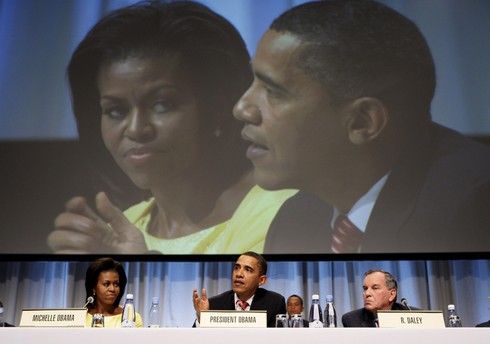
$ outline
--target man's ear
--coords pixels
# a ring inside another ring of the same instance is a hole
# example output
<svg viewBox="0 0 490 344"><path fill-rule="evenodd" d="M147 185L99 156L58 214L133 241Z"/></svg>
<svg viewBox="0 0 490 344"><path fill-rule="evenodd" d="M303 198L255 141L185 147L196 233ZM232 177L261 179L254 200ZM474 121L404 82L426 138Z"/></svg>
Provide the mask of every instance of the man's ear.
<svg viewBox="0 0 490 344"><path fill-rule="evenodd" d="M351 102L346 108L347 113L345 119L346 127L348 131L349 140L355 145L359 145L367 143L373 140L380 135L388 123L389 117L388 111L384 104L378 99L370 97L361 97L363 98L358 98Z"/></svg>
<svg viewBox="0 0 490 344"><path fill-rule="evenodd" d="M390 303L394 301L397 295L397 293L396 288L395 290L394 288L390 290L390 294L389 301Z"/></svg>
<svg viewBox="0 0 490 344"><path fill-rule="evenodd" d="M260 286L264 285L267 281L267 276L265 275L261 275L259 278L259 286Z"/></svg>

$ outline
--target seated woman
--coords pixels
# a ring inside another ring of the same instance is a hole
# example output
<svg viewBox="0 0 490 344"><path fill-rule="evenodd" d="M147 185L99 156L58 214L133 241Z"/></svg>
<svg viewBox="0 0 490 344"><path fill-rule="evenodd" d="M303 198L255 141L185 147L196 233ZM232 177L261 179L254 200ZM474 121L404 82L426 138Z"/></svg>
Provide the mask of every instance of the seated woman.
<svg viewBox="0 0 490 344"><path fill-rule="evenodd" d="M95 209L88 206L85 198L77 197L67 203L65 212L58 216L55 222L55 231L49 235L48 244L56 253L146 253L153 251L168 254L235 254L251 250L262 253L268 228L281 204L297 191L292 190L266 191L254 184L250 165L245 156L246 144L240 137L241 126L232 116L232 107L252 80L248 52L238 32L227 20L200 4L189 2L180 2L165 4L152 2L134 5L115 11L96 24L75 50L68 68L68 75L81 144L89 151L99 153L106 148L120 168L141 189L149 191L151 197L127 210L124 217L103 192L96 196Z"/></svg>
<svg viewBox="0 0 490 344"><path fill-rule="evenodd" d="M94 302L88 305L88 309L86 318L85 327L92 327L93 314L102 314L104 317L104 327L112 328L117 327L121 327L123 309L119 305L121 299L124 293L127 282L127 278L122 264L110 258L100 258L91 263L86 272L85 286L87 298L91 296L94 298ZM143 327L143 322L140 314L136 312L136 316L135 323L136 327Z"/></svg>

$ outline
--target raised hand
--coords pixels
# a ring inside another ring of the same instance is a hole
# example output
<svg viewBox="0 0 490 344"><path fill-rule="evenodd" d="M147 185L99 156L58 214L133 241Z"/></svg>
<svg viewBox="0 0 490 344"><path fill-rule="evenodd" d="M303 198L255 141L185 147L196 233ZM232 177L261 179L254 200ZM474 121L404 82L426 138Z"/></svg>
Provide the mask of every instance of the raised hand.
<svg viewBox="0 0 490 344"><path fill-rule="evenodd" d="M197 289L193 289L193 301L194 309L195 309L198 320L200 320L200 312L203 310L209 310L209 301L207 297L206 289L204 288L203 287L201 294L201 296L199 296Z"/></svg>
<svg viewBox="0 0 490 344"><path fill-rule="evenodd" d="M65 206L65 211L55 219L55 230L49 235L47 240L48 244L55 253L91 253L134 254L143 254L148 252L143 235L140 230L127 220L122 211L112 204L104 192L97 194L95 199L96 209L91 208L83 197L76 197L69 200Z"/></svg>

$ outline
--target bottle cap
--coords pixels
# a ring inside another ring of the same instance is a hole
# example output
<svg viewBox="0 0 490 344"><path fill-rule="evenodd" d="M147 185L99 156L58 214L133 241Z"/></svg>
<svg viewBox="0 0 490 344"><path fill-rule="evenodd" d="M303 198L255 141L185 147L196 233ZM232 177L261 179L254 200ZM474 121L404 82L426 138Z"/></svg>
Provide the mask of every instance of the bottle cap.
<svg viewBox="0 0 490 344"><path fill-rule="evenodd" d="M152 303L154 304L158 304L159 302L159 298L160 297L156 296L152 298Z"/></svg>
<svg viewBox="0 0 490 344"><path fill-rule="evenodd" d="M133 298L133 294L127 294L126 299L131 299L132 301Z"/></svg>
<svg viewBox="0 0 490 344"><path fill-rule="evenodd" d="M312 300L319 300L319 295L317 294L313 294L312 296Z"/></svg>
<svg viewBox="0 0 490 344"><path fill-rule="evenodd" d="M448 310L455 310L455 305L453 304L449 304L448 306Z"/></svg>

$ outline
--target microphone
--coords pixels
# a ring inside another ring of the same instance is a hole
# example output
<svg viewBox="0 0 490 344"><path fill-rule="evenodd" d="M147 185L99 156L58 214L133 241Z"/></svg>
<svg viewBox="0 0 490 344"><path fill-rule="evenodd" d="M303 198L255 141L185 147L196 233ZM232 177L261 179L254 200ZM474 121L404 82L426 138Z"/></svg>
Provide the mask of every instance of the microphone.
<svg viewBox="0 0 490 344"><path fill-rule="evenodd" d="M402 298L400 302L401 302L401 303L407 310L412 311L411 307L408 305L407 300L406 298Z"/></svg>
<svg viewBox="0 0 490 344"><path fill-rule="evenodd" d="M83 308L87 308L88 305L94 303L95 300L94 300L93 296L89 296L88 298L87 296L86 302L83 307Z"/></svg>

